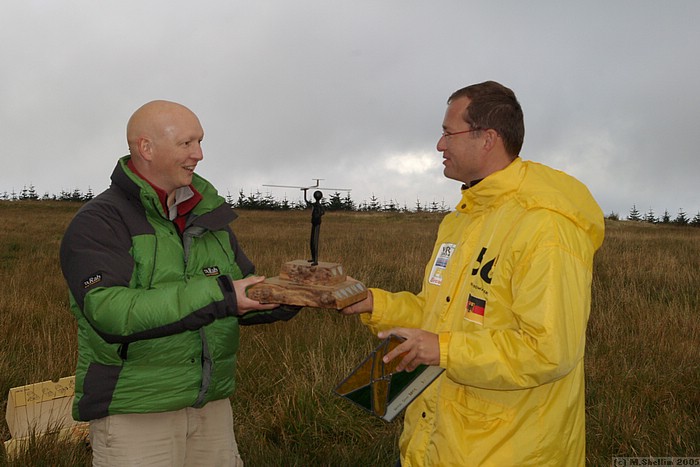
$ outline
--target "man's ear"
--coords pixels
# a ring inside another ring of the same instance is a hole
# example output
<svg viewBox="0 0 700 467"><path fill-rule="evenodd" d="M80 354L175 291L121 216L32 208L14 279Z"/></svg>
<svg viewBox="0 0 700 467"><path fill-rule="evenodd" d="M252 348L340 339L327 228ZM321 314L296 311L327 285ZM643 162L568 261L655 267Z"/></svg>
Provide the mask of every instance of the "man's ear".
<svg viewBox="0 0 700 467"><path fill-rule="evenodd" d="M496 130L490 129L483 130L485 134L484 141L484 149L489 152L494 149L497 142L499 136Z"/></svg>
<svg viewBox="0 0 700 467"><path fill-rule="evenodd" d="M152 160L153 148L153 144L151 140L146 137L140 137L137 141L137 145L139 153L142 159L149 162Z"/></svg>

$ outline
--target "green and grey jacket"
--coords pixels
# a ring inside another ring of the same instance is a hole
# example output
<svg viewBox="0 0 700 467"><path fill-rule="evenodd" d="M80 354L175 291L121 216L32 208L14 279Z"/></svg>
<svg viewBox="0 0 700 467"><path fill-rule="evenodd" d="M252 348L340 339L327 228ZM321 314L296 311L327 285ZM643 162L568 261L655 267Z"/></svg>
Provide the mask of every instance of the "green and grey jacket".
<svg viewBox="0 0 700 467"><path fill-rule="evenodd" d="M239 341L239 324L253 324L291 318L297 310L278 309L237 316L236 294L230 282L254 273L254 266L241 249L229 225L237 216L207 181L195 175L192 184L203 197L190 214L182 235L168 218L154 189L127 168L128 156L120 159L112 175L110 188L83 206L71 222L60 245L61 266L70 291L71 310L77 319L79 347L73 417L85 421L115 414L160 412L202 406L209 401L229 397L234 390L236 357Z"/></svg>

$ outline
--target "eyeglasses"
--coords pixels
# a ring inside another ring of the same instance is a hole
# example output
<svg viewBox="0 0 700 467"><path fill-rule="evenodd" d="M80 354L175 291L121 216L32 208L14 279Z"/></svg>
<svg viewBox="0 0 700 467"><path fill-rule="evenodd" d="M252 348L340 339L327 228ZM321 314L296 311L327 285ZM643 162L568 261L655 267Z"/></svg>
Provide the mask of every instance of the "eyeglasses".
<svg viewBox="0 0 700 467"><path fill-rule="evenodd" d="M475 129L463 130L465 131L452 132L448 132L444 130L442 132L442 137L448 137L461 134L468 133L476 131L480 131L483 129L479 128L473 128Z"/></svg>

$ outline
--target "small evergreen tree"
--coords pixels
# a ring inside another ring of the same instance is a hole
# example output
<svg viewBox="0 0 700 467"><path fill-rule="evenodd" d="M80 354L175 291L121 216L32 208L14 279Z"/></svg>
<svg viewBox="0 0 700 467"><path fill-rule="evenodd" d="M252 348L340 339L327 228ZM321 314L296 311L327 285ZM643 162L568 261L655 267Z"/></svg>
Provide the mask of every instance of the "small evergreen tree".
<svg viewBox="0 0 700 467"><path fill-rule="evenodd" d="M388 203L386 203L383 209L384 211L391 212L397 212L398 210L397 204L395 203L393 199L390 199Z"/></svg>
<svg viewBox="0 0 700 467"><path fill-rule="evenodd" d="M335 211L342 210L343 208L343 200L342 200L339 192L334 192L330 197L328 202L327 209L331 211Z"/></svg>
<svg viewBox="0 0 700 467"><path fill-rule="evenodd" d="M646 214L643 221L654 224L658 222L658 220L655 216L654 212L652 208L650 208L648 212Z"/></svg>
<svg viewBox="0 0 700 467"><path fill-rule="evenodd" d="M94 196L93 192L91 188L92 187L88 187L88 190L83 197L83 201L90 201Z"/></svg>
<svg viewBox="0 0 700 467"><path fill-rule="evenodd" d="M277 209L278 205L277 201L274 198L270 192L263 196L262 193L258 192L260 195L259 200L260 198L260 208L266 210L273 210Z"/></svg>
<svg viewBox="0 0 700 467"><path fill-rule="evenodd" d="M377 197L373 193L367 208L368 211L379 211L382 209Z"/></svg>
<svg viewBox="0 0 700 467"><path fill-rule="evenodd" d="M634 221L641 221L642 219L639 212L636 207L636 205L633 205L633 207L630 211L630 213L627 218L627 220Z"/></svg>
<svg viewBox="0 0 700 467"><path fill-rule="evenodd" d="M666 209L663 214L661 219L661 223L665 224L669 224L671 221L670 215L667 209Z"/></svg>
<svg viewBox="0 0 700 467"><path fill-rule="evenodd" d="M677 216L674 220L674 224L682 226L684 226L688 225L689 221L686 214L681 207Z"/></svg>
<svg viewBox="0 0 700 467"><path fill-rule="evenodd" d="M260 209L261 203L262 194L259 190L254 193L255 194L251 193L252 194L247 197L247 205L249 209Z"/></svg>
<svg viewBox="0 0 700 467"><path fill-rule="evenodd" d="M355 205L351 198L350 194L348 191L346 195L342 200L342 209L345 211L354 211L355 209Z"/></svg>
<svg viewBox="0 0 700 467"><path fill-rule="evenodd" d="M28 185L30 187L24 186L22 191L20 195L20 199L23 200L38 200L39 198L36 192L35 188L33 184Z"/></svg>
<svg viewBox="0 0 700 467"><path fill-rule="evenodd" d="M239 196L237 200L233 205L237 208L242 209L246 209L247 199L242 188L239 191Z"/></svg>
<svg viewBox="0 0 700 467"><path fill-rule="evenodd" d="M690 225L694 227L700 227L700 211L698 211L698 212L693 218L690 222Z"/></svg>
<svg viewBox="0 0 700 467"><path fill-rule="evenodd" d="M419 199L417 199L416 202L416 206L415 210L416 212L420 212L424 209L423 208Z"/></svg>

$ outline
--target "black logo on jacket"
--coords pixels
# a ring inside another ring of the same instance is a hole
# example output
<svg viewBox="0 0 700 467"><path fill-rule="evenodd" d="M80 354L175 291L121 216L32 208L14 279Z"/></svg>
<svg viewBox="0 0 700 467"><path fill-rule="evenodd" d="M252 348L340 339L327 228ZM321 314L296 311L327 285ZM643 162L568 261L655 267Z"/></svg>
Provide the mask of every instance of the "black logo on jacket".
<svg viewBox="0 0 700 467"><path fill-rule="evenodd" d="M480 252L478 257L476 261L476 265L472 271L470 275L474 276L478 273L480 277L485 283L490 284L492 279L491 271L497 259L498 258L494 258L487 262L482 264L487 251L487 247L483 247Z"/></svg>
<svg viewBox="0 0 700 467"><path fill-rule="evenodd" d="M202 270L204 275L210 277L216 276L220 275L220 271L218 267L219 266L209 266L211 267L206 267Z"/></svg>

